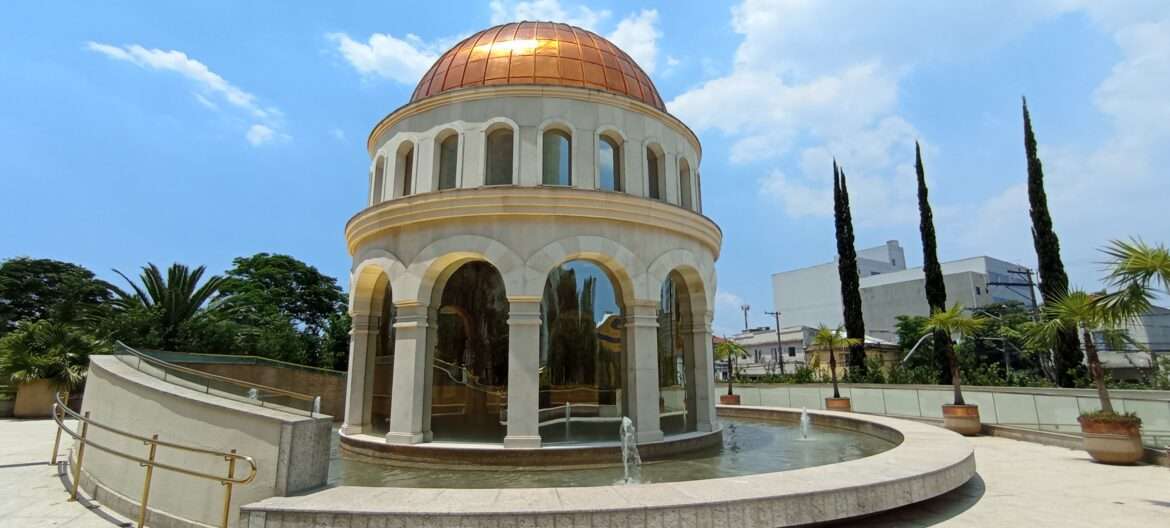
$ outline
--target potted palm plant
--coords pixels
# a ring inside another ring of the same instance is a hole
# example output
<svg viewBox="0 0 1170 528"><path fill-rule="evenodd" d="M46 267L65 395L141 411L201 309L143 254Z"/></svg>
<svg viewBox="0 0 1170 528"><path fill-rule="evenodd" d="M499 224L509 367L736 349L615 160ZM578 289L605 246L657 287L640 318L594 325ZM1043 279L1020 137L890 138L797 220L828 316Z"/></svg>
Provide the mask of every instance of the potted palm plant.
<svg viewBox="0 0 1170 528"><path fill-rule="evenodd" d="M1042 309L1043 320L1032 329L1030 337L1034 343L1043 347L1054 345L1060 332L1072 330L1080 334L1090 374L1098 395L1100 409L1082 413L1078 419L1082 429L1084 446L1093 459L1103 463L1133 464L1144 456L1140 433L1141 419L1134 414L1120 414L1115 412L1104 378L1104 373L1093 332L1097 331L1109 343L1118 343L1124 339L1124 333L1117 331L1119 324L1124 322L1136 305L1143 303L1142 299L1125 294L1093 294L1075 290L1046 303Z"/></svg>
<svg viewBox="0 0 1170 528"><path fill-rule="evenodd" d="M953 386L953 403L941 406L945 428L967 436L977 435L982 429L978 406L966 403L961 392L961 373L953 341L958 336L969 335L983 326L984 320L978 317L967 315L959 303L946 310L935 310L928 319L925 328L928 333L944 333L948 339L942 340L951 373Z"/></svg>
<svg viewBox="0 0 1170 528"><path fill-rule="evenodd" d="M840 325L835 329L831 329L822 324L818 329L812 341L813 345L828 351L830 376L833 389L833 397L825 399L825 409L839 411L851 411L851 399L841 397L838 384L837 365L835 354L836 349L847 349L855 345L862 343L862 339L846 337L843 329Z"/></svg>
<svg viewBox="0 0 1170 528"><path fill-rule="evenodd" d="M42 320L22 326L0 340L0 376L18 389L13 411L14 416L22 418L50 417L55 393L61 390L72 390L84 381L90 353L99 353L102 345L90 336L67 324L46 320Z"/></svg>
<svg viewBox="0 0 1170 528"><path fill-rule="evenodd" d="M724 337L720 342L716 343L714 351L715 361L728 361L728 393L720 396L720 404L727 405L739 405L741 400L739 395L733 393L733 383L735 375L735 363L737 358L746 358L748 355L747 351L740 345Z"/></svg>

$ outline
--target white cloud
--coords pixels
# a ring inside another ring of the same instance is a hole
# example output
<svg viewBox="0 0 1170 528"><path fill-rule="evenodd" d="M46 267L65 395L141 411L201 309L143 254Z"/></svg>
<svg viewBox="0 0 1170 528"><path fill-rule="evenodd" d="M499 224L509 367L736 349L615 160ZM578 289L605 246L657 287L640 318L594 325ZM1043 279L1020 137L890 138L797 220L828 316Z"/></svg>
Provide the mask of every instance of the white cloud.
<svg viewBox="0 0 1170 528"><path fill-rule="evenodd" d="M418 82L428 69L445 49L444 42L425 42L416 35L409 34L403 39L397 38L389 34L377 33L370 36L366 43L356 41L344 33L330 33L325 36L336 45L338 51L347 62L363 76L377 76L404 84L412 85Z"/></svg>
<svg viewBox="0 0 1170 528"><path fill-rule="evenodd" d="M740 306L744 304L743 298L733 293L721 290L717 290L715 300L716 304L725 308L732 308L739 309Z"/></svg>
<svg viewBox="0 0 1170 528"><path fill-rule="evenodd" d="M561 22L581 27L595 32L599 25L611 16L611 12L607 10L594 10L586 6L580 5L570 9L565 7L557 0L506 1L500 0L493 0L490 4L492 25L526 20L531 21L550 21Z"/></svg>
<svg viewBox="0 0 1170 528"><path fill-rule="evenodd" d="M86 43L86 49L116 60L132 63L144 69L173 72L193 82L200 91L193 95L200 104L212 110L219 108L212 98L218 99L243 112L249 119L260 122L247 129L246 139L255 146L277 137L287 137L276 130L282 114L278 108L261 106L256 96L234 85L199 61L191 58L184 52L174 50L148 49L137 44L118 46L90 41ZM267 139L259 142L253 140L257 127L268 130Z"/></svg>
<svg viewBox="0 0 1170 528"><path fill-rule="evenodd" d="M259 124L255 124L250 127L246 134L247 141L254 146L262 145L270 142L275 139L275 132L270 127Z"/></svg>
<svg viewBox="0 0 1170 528"><path fill-rule="evenodd" d="M643 10L638 13L632 14L621 20L613 32L608 35L608 39L628 54L649 74L653 74L656 68L658 50L657 41L662 35L657 26L659 13L655 10Z"/></svg>

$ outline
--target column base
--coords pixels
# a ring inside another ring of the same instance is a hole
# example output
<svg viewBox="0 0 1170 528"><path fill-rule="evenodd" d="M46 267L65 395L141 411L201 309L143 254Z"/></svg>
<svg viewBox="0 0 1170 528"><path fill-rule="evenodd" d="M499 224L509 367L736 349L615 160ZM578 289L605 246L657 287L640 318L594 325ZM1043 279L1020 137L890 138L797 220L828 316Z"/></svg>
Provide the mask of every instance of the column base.
<svg viewBox="0 0 1170 528"><path fill-rule="evenodd" d="M505 448L515 448L530 449L541 448L542 442L540 435L532 436L524 436L513 435L509 436L506 436L503 443Z"/></svg>
<svg viewBox="0 0 1170 528"><path fill-rule="evenodd" d="M664 433L660 430L655 430L653 431L637 431L637 443L639 444L656 442L660 442L664 440Z"/></svg>
<svg viewBox="0 0 1170 528"><path fill-rule="evenodd" d="M341 434L348 435L361 434L363 431L363 427L360 425L356 425L344 423L339 430Z"/></svg>
<svg viewBox="0 0 1170 528"><path fill-rule="evenodd" d="M696 425L696 432L713 432L719 429L718 424L713 422L703 423L701 422Z"/></svg>
<svg viewBox="0 0 1170 528"><path fill-rule="evenodd" d="M404 433L390 432L385 435L385 443L399 445L408 445L422 443L425 439L425 435L422 433Z"/></svg>

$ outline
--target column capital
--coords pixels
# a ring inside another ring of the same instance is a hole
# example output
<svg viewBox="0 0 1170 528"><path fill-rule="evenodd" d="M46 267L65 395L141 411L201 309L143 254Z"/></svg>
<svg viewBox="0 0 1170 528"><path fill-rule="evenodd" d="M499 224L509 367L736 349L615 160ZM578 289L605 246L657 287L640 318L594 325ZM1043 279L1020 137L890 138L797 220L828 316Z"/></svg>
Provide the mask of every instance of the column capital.
<svg viewBox="0 0 1170 528"><path fill-rule="evenodd" d="M376 332L379 330L381 319L380 315L367 314L355 314L350 318L352 319L351 330L351 335L366 334Z"/></svg>
<svg viewBox="0 0 1170 528"><path fill-rule="evenodd" d="M541 323L541 298L533 296L508 296L509 308L509 315L507 323L511 326L529 325L538 327Z"/></svg>

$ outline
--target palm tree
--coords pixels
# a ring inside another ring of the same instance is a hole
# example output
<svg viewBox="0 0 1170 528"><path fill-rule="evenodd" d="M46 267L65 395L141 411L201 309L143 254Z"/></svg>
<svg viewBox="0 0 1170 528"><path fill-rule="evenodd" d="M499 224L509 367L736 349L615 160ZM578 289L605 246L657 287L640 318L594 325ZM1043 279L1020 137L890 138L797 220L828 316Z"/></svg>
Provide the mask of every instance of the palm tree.
<svg viewBox="0 0 1170 528"><path fill-rule="evenodd" d="M835 349L848 349L852 347L863 343L863 339L846 337L843 327L839 326L835 329L831 329L821 323L813 339L812 344L827 349L829 353L829 362L834 398L841 398L839 391L837 374L836 370L837 364L835 357Z"/></svg>
<svg viewBox="0 0 1170 528"><path fill-rule="evenodd" d="M1042 311L1043 319L1031 332L1030 340L1041 347L1054 344L1057 334L1062 331L1080 332L1091 374L1098 393L1102 414L1115 414L1105 382L1103 369L1092 333L1095 330L1103 330L1107 340L1119 341L1128 339L1123 333L1115 331L1150 305L1146 289L1131 288L1112 294L1091 294L1076 289L1045 304Z"/></svg>
<svg viewBox="0 0 1170 528"><path fill-rule="evenodd" d="M17 386L42 380L48 380L56 387L72 389L82 384L85 378L89 355L105 352L108 347L77 328L64 323L46 319L21 326L0 340L0 380Z"/></svg>
<svg viewBox="0 0 1170 528"><path fill-rule="evenodd" d="M733 394L734 365L737 358L744 358L748 357L748 352L740 345L724 337L721 342L716 344L714 350L714 359L717 361L727 361L729 369L728 372L728 396Z"/></svg>
<svg viewBox="0 0 1170 528"><path fill-rule="evenodd" d="M946 335L947 339L942 340L951 373L954 396L954 405L965 405L961 390L960 370L954 347L955 336L970 335L981 328L985 322L981 317L967 315L960 304L955 304L948 310L935 310L926 322L925 330L931 333L942 333Z"/></svg>
<svg viewBox="0 0 1170 528"><path fill-rule="evenodd" d="M157 265L150 263L143 268L140 276L141 286L118 270L114 270L132 287L133 295L116 287L111 287L117 298L112 302L116 310L123 312L141 309L156 314L162 347L172 348L176 343L180 327L200 314L203 307L214 308L222 299L218 294L226 279L221 276L211 276L200 286L205 269L204 265L191 269L179 263L171 264L165 279Z"/></svg>
<svg viewBox="0 0 1170 528"><path fill-rule="evenodd" d="M1109 280L1121 291L1134 286L1149 288L1157 284L1168 293L1170 293L1170 251L1163 245L1149 245L1139 239L1131 239L1130 242L1115 240L1102 250L1109 258L1107 262L1110 269Z"/></svg>

